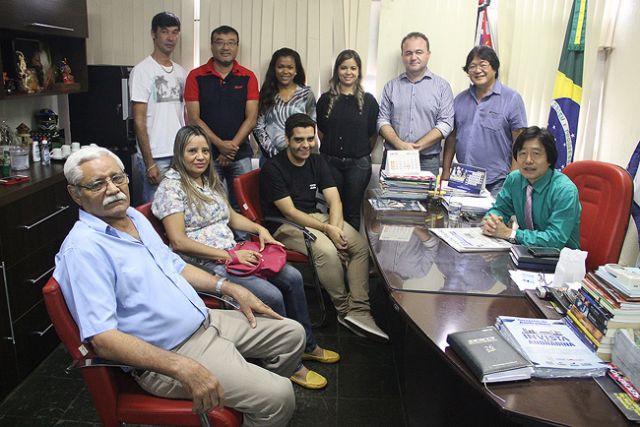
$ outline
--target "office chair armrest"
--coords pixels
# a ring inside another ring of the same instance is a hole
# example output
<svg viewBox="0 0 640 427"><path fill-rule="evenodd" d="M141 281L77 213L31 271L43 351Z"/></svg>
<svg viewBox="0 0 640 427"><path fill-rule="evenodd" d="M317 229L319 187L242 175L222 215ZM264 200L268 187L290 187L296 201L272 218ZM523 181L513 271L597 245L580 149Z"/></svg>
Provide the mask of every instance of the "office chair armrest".
<svg viewBox="0 0 640 427"><path fill-rule="evenodd" d="M292 226L302 232L306 240L313 242L316 240L316 236L311 233L307 228L300 225L296 223L281 217L265 217L263 222L274 222L282 224L287 224Z"/></svg>
<svg viewBox="0 0 640 427"><path fill-rule="evenodd" d="M130 365L120 363L116 361L94 357L90 357L88 355L80 359L75 360L64 370L68 375L72 370L93 367L118 367L129 371L137 368ZM201 427L212 427L206 412L198 414ZM214 295L209 295L214 297Z"/></svg>

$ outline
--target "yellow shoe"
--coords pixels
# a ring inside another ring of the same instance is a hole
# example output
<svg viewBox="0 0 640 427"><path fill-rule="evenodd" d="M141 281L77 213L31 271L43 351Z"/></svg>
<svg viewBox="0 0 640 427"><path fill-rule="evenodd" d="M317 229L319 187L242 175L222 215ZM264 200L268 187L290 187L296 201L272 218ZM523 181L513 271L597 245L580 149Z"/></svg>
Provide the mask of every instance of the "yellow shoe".
<svg viewBox="0 0 640 427"><path fill-rule="evenodd" d="M340 355L336 352L326 349L322 349L323 351L322 356L317 356L309 353L305 353L301 356L303 361L314 361L327 364L337 363L340 359Z"/></svg>
<svg viewBox="0 0 640 427"><path fill-rule="evenodd" d="M309 389L321 389L327 386L327 382L326 378L312 370L309 370L304 381L300 380L295 376L291 376L290 379L291 381L300 386Z"/></svg>

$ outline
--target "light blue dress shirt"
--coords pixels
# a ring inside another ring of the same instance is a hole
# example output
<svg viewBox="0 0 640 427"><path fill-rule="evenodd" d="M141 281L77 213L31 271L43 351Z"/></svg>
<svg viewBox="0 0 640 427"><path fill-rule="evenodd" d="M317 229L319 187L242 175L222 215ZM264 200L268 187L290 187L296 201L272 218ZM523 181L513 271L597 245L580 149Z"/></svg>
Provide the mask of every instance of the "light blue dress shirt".
<svg viewBox="0 0 640 427"><path fill-rule="evenodd" d="M445 139L450 134L453 128L454 120L453 97L452 89L447 81L427 69L424 76L419 81L411 82L405 72L386 83L383 90L377 124L378 133L382 126L390 125L401 140L408 142L416 142L434 128L439 129ZM437 143L421 151L421 156L439 154L441 150L441 144ZM396 149L389 144L385 143L387 149Z"/></svg>
<svg viewBox="0 0 640 427"><path fill-rule="evenodd" d="M80 209L79 219L63 243L56 259L55 279L59 282L68 307L79 328L81 339L85 341L98 334L115 329L134 336L163 349L172 349L189 337L202 323L208 315L206 307L193 288L180 274L187 264L165 245L146 218L132 207L126 213L133 220L142 241L115 229L100 219Z"/></svg>
<svg viewBox="0 0 640 427"><path fill-rule="evenodd" d="M487 170L487 183L489 184L501 179L505 179L511 170L512 158L512 132L518 129L527 127L526 111L521 96L515 91L502 85L500 81L496 81L490 93L485 96L478 102L475 93L474 85L457 95L454 101L456 137L456 155L458 162L483 168Z"/></svg>
<svg viewBox="0 0 640 427"><path fill-rule="evenodd" d="M526 197L526 191L529 181L521 175L519 170L514 171L509 174L492 208L487 214L495 214L501 216L506 223L512 215L516 216L519 226L515 238L518 244L529 246L537 246L580 249L580 221L581 207L577 187L568 177L560 172L551 168L533 184L532 206L534 230L523 229L525 223L524 208Z"/></svg>

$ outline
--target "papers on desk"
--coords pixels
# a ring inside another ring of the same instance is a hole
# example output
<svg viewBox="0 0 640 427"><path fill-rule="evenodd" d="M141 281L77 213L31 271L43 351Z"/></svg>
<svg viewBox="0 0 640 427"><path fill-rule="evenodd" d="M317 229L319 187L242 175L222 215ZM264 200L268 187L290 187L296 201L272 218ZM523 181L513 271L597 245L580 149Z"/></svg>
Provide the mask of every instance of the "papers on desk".
<svg viewBox="0 0 640 427"><path fill-rule="evenodd" d="M520 270L511 270L509 271L511 279L518 287L522 291L529 289L535 290L539 286L549 286L553 283L554 275L553 273L545 273Z"/></svg>
<svg viewBox="0 0 640 427"><path fill-rule="evenodd" d="M414 227L410 226L390 225L383 225L380 235L379 239L382 241L397 241L408 242L413 234Z"/></svg>
<svg viewBox="0 0 640 427"><path fill-rule="evenodd" d="M607 368L607 364L598 358L592 350L587 347L567 324L564 319L555 320L499 316L496 321L496 327L507 341L513 346L534 365L533 377L546 378L579 377L596 377L605 375Z"/></svg>
<svg viewBox="0 0 640 427"><path fill-rule="evenodd" d="M471 228L431 228L430 231L458 252L464 253L467 252L480 252L507 251L512 247L510 243L504 240L483 235L481 227L473 227Z"/></svg>
<svg viewBox="0 0 640 427"><path fill-rule="evenodd" d="M493 205L494 201L490 194L485 196L471 195L446 195L442 202L443 206L449 211L449 203L457 203L461 205L463 213L464 212L475 214L480 214L484 215Z"/></svg>

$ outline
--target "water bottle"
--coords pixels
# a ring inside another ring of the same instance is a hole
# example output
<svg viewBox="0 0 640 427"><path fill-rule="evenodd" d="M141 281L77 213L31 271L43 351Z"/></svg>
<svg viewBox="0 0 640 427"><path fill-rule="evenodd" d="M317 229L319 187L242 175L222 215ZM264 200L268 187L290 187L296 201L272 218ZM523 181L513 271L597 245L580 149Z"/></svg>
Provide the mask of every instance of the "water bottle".
<svg viewBox="0 0 640 427"><path fill-rule="evenodd" d="M49 144L46 138L43 138L41 143L42 149L42 164L45 165L50 165L51 161Z"/></svg>
<svg viewBox="0 0 640 427"><path fill-rule="evenodd" d="M34 139L32 143L32 160L34 164L41 161L40 147L38 139Z"/></svg>

